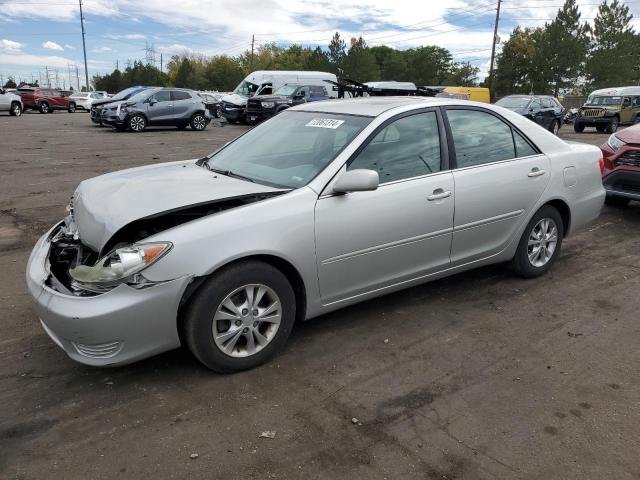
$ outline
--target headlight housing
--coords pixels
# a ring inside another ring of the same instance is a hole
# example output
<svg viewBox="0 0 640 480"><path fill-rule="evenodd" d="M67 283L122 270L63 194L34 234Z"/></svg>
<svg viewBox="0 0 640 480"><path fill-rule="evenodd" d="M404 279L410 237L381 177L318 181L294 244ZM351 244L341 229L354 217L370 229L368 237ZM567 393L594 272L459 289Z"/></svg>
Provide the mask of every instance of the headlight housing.
<svg viewBox="0 0 640 480"><path fill-rule="evenodd" d="M69 274L73 280L82 285L97 287L108 287L115 286L128 280L157 261L169 251L173 245L169 242L156 242L152 243L140 243L116 249L98 260L94 266L79 265L69 270Z"/></svg>
<svg viewBox="0 0 640 480"><path fill-rule="evenodd" d="M615 134L611 134L607 141L608 146L613 150L616 151L618 150L625 145L625 142L624 142L618 138Z"/></svg>
<svg viewBox="0 0 640 480"><path fill-rule="evenodd" d="M261 106L264 108L273 108L275 106L275 102L271 101L267 102L261 102Z"/></svg>

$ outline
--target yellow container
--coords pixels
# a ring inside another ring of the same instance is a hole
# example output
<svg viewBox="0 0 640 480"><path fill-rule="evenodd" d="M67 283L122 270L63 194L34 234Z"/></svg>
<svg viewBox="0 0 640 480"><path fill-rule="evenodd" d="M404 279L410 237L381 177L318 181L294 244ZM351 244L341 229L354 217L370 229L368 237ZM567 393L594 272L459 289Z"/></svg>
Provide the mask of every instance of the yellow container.
<svg viewBox="0 0 640 480"><path fill-rule="evenodd" d="M488 88L480 87L446 87L443 91L444 93L453 94L459 94L467 96L468 100L487 103L490 103L490 91Z"/></svg>

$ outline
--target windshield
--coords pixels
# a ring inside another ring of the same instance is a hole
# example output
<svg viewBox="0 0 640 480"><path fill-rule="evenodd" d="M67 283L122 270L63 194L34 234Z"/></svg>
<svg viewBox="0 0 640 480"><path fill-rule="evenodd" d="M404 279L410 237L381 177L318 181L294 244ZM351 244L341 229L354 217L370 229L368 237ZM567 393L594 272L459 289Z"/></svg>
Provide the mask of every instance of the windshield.
<svg viewBox="0 0 640 480"><path fill-rule="evenodd" d="M328 165L336 156L372 119L368 117L311 112L285 111L251 130L211 156L207 163L209 168L248 178L259 183L286 188L298 188L304 186Z"/></svg>
<svg viewBox="0 0 640 480"><path fill-rule="evenodd" d="M252 83L245 80L240 83L233 92L234 93L243 96L248 97L252 96L256 92L259 87L258 85Z"/></svg>
<svg viewBox="0 0 640 480"><path fill-rule="evenodd" d="M530 97L505 97L496 102L496 105L506 108L520 109L526 107L530 101Z"/></svg>
<svg viewBox="0 0 640 480"><path fill-rule="evenodd" d="M126 99L129 95L138 90L138 89L134 87L131 87L126 89L119 92L111 98L111 99L115 101L122 100Z"/></svg>
<svg viewBox="0 0 640 480"><path fill-rule="evenodd" d="M614 106L619 105L622 101L622 96L596 96L594 97L590 97L587 101L587 105L610 106Z"/></svg>
<svg viewBox="0 0 640 480"><path fill-rule="evenodd" d="M299 87L296 85L283 85L274 92L274 95L283 96L289 96L294 93L294 91Z"/></svg>
<svg viewBox="0 0 640 480"><path fill-rule="evenodd" d="M127 100L128 103L137 103L146 100L151 94L155 93L156 90L146 89L134 95Z"/></svg>

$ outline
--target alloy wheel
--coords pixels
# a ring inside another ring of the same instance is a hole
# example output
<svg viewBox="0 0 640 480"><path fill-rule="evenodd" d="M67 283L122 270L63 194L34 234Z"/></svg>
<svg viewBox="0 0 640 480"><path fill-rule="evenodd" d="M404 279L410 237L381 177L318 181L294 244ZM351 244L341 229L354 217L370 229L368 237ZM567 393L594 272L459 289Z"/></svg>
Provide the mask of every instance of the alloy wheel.
<svg viewBox="0 0 640 480"><path fill-rule="evenodd" d="M205 126L206 128L206 123L205 118L201 115L196 115L193 119L193 125L197 131L204 130Z"/></svg>
<svg viewBox="0 0 640 480"><path fill-rule="evenodd" d="M49 107L47 103L42 103L40 109L42 113L48 113L49 109Z"/></svg>
<svg viewBox="0 0 640 480"><path fill-rule="evenodd" d="M142 131L144 129L145 123L144 119L140 116L135 116L130 119L130 129L136 132Z"/></svg>
<svg viewBox="0 0 640 480"><path fill-rule="evenodd" d="M19 116L22 114L22 110L20 106L17 103L13 108L13 112L14 116Z"/></svg>
<svg viewBox="0 0 640 480"><path fill-rule="evenodd" d="M280 299L273 289L263 284L249 284L238 288L229 293L219 305L214 315L212 326L212 331L215 344L223 353L232 357L249 357L261 351L273 340L279 328L282 317L282 305Z"/></svg>
<svg viewBox="0 0 640 480"><path fill-rule="evenodd" d="M555 252L558 241L558 229L555 221L551 218L541 218L531 230L528 241L527 252L530 263L535 267L542 267L547 264Z"/></svg>
<svg viewBox="0 0 640 480"><path fill-rule="evenodd" d="M560 126L558 121L555 121L553 125L553 134L557 136L559 131Z"/></svg>

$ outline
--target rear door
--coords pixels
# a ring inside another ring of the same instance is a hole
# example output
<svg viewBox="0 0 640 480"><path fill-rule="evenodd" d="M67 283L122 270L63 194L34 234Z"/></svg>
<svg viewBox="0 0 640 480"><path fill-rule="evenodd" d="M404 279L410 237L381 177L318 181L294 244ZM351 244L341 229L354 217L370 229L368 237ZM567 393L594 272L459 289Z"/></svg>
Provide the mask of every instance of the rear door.
<svg viewBox="0 0 640 480"><path fill-rule="evenodd" d="M9 95L5 93L0 93L0 111L6 111L10 109L10 104Z"/></svg>
<svg viewBox="0 0 640 480"><path fill-rule="evenodd" d="M522 224L528 217L550 181L550 162L526 137L496 113L479 108L450 107L445 110L452 136L454 148L451 154L456 167L453 171L455 186L455 214L451 258L452 266L466 263L495 255L507 247Z"/></svg>
<svg viewBox="0 0 640 480"><path fill-rule="evenodd" d="M196 101L189 92L178 90L171 90L171 97L173 108L172 114L172 119L177 120L189 120L190 114L195 107ZM202 100L198 100L199 103L202 103Z"/></svg>

